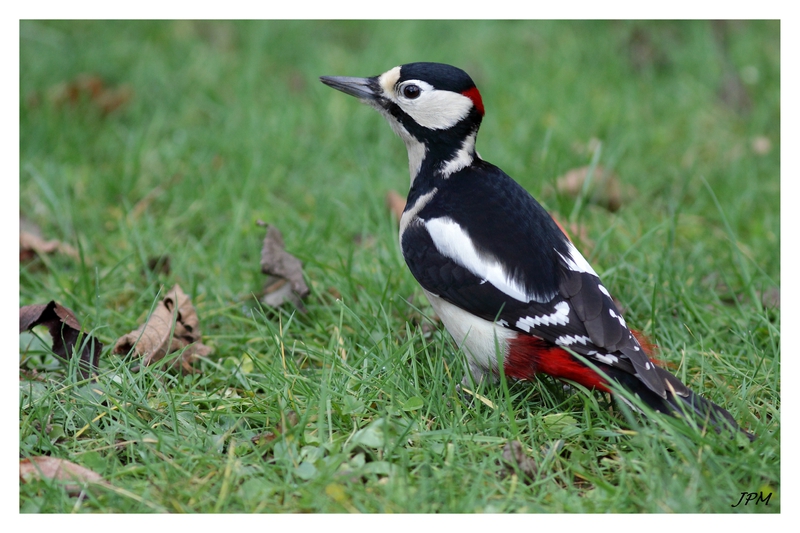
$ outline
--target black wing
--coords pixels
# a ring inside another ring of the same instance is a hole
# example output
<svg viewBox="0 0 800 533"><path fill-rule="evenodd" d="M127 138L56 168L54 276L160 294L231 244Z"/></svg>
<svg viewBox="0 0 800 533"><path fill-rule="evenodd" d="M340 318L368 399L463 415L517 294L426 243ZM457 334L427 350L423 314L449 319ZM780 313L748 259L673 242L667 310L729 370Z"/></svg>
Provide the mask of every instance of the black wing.
<svg viewBox="0 0 800 533"><path fill-rule="evenodd" d="M454 174L407 225L401 237L401 245L405 259L413 275L424 288L476 316L565 347L579 354L636 375L652 390L661 396L666 396L664 382L630 330L599 278L546 212L533 197L504 174L500 178L492 171L492 180L509 180L504 184L472 175L457 183L458 174ZM448 198L446 203L436 201L439 196Z"/></svg>

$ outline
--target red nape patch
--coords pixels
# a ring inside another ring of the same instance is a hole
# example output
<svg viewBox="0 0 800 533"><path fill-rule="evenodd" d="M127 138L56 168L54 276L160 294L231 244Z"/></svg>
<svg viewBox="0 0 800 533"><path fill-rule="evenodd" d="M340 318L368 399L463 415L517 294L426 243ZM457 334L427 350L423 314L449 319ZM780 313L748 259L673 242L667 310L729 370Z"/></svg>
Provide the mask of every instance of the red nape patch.
<svg viewBox="0 0 800 533"><path fill-rule="evenodd" d="M594 371L576 359L566 351L539 338L527 335L519 335L514 339L510 340L508 352L504 365L505 375L518 379L530 379L536 374L541 372L556 378L571 380L589 388L594 388L607 392L611 392L605 385L606 381Z"/></svg>
<svg viewBox="0 0 800 533"><path fill-rule="evenodd" d="M476 87L473 87L461 93L471 99L474 105L483 117L484 113L484 108L481 95Z"/></svg>

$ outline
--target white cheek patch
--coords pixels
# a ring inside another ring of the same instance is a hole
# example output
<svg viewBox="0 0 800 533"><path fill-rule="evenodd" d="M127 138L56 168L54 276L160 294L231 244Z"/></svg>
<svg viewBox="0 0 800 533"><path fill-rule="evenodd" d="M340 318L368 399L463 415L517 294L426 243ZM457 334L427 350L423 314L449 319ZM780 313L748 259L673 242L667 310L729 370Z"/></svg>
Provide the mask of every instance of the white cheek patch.
<svg viewBox="0 0 800 533"><path fill-rule="evenodd" d="M395 99L396 103L421 126L435 130L450 128L465 118L473 107L473 103L471 99L459 93L434 89L428 85L429 88L424 87L423 82L416 82L424 89L418 98L411 100L400 98Z"/></svg>
<svg viewBox="0 0 800 533"><path fill-rule="evenodd" d="M458 223L446 217L427 220L424 224L438 251L483 280L488 282L507 295L522 302L528 302L536 299L534 295L528 294L524 287L509 275L501 264L493 258L479 253L471 239Z"/></svg>
<svg viewBox="0 0 800 533"><path fill-rule="evenodd" d="M561 326L566 325L569 321L568 315L570 310L568 302L561 301L555 307L555 312L549 315L542 315L534 317L525 317L517 320L516 327L530 333L531 329L541 325L548 326L557 325Z"/></svg>
<svg viewBox="0 0 800 533"><path fill-rule="evenodd" d="M578 272L588 273L597 276L597 274L582 255L572 243L573 242L567 242L569 250L566 257L559 253L569 269Z"/></svg>
<svg viewBox="0 0 800 533"><path fill-rule="evenodd" d="M462 94L444 90L437 90L430 84L420 80L410 80L402 84L412 83L418 86L421 90L419 97L414 99L409 99L397 94L397 86L401 73L401 67L397 66L389 70L378 77L378 83L381 88L383 97L395 103L416 122L424 127L435 130L450 128L468 115L474 104L472 99Z"/></svg>

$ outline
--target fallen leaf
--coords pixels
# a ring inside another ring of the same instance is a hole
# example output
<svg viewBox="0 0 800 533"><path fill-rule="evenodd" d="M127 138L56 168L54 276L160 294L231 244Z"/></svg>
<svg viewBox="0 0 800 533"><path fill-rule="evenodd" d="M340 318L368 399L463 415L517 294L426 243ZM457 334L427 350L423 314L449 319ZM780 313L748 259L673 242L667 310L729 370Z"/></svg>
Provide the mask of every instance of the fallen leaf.
<svg viewBox="0 0 800 533"><path fill-rule="evenodd" d="M133 98L133 89L128 85L121 85L120 87L105 90L94 99L95 104L99 107L100 111L105 115L109 114L128 103Z"/></svg>
<svg viewBox="0 0 800 533"><path fill-rule="evenodd" d="M504 464L504 475L509 476L518 472L522 474L523 479L527 481L533 481L537 478L538 472L538 467L535 460L531 457L527 455L523 446L519 441L514 440L507 443L504 448L502 454L502 461Z"/></svg>
<svg viewBox="0 0 800 533"><path fill-rule="evenodd" d="M400 220L406 205L406 199L394 190L389 190L386 195L386 204L388 208L398 221Z"/></svg>
<svg viewBox="0 0 800 533"><path fill-rule="evenodd" d="M71 105L76 105L82 101L87 100L93 104L103 115L107 115L130 101L134 95L131 87L125 84L115 87L110 87L100 76L92 74L80 74L72 79L52 86L47 92L48 100L56 106Z"/></svg>
<svg viewBox="0 0 800 533"><path fill-rule="evenodd" d="M114 347L114 354L126 354L131 352L143 358L143 364L147 366L162 360L165 356L182 350L181 356L172 362L172 367L179 367L185 373L197 372L191 365L200 357L208 356L213 350L200 342L201 335L198 317L189 297L183 291L177 283L158 304L146 322L135 330L119 338Z"/></svg>
<svg viewBox="0 0 800 533"><path fill-rule="evenodd" d="M310 291L304 280L302 268L302 262L292 255L285 251L285 246L281 232L274 225L268 225L263 243L261 254L261 272L267 275L261 302L270 307L278 307L287 301L292 303L302 312L306 312L301 300L306 297Z"/></svg>
<svg viewBox="0 0 800 533"><path fill-rule="evenodd" d="M20 321L20 333L40 325L47 327L53 340L52 350L57 357L66 362L70 359L77 346L82 346L78 368L83 379L90 377L98 368L100 352L102 351L103 345L91 335L84 333L72 310L62 306L54 301L48 303L24 306L19 309ZM81 340L82 344L77 343Z"/></svg>
<svg viewBox="0 0 800 533"><path fill-rule="evenodd" d="M254 445L259 446L263 446L267 444L272 443L277 437L276 433L272 431L266 431L251 437L251 441Z"/></svg>
<svg viewBox="0 0 800 533"><path fill-rule="evenodd" d="M80 74L71 80L59 83L50 87L48 91L48 98L54 105L75 104L84 96L91 98L96 97L104 90L104 83L99 76L88 74Z"/></svg>
<svg viewBox="0 0 800 533"><path fill-rule="evenodd" d="M38 255L57 253L63 254L75 259L80 258L77 250L68 244L63 243L57 240L45 240L42 236L38 226L20 217L20 262L29 261Z"/></svg>
<svg viewBox="0 0 800 533"><path fill-rule="evenodd" d="M149 257L147 263L147 269L156 274L169 275L171 271L170 260L170 256L166 254L165 255Z"/></svg>
<svg viewBox="0 0 800 533"><path fill-rule="evenodd" d="M68 482L64 486L68 493L73 496L80 494L84 485L89 484L96 484L107 485L106 481L100 475L93 471L67 460L48 456L38 456L20 460L19 469L20 482L26 483L35 480L45 479Z"/></svg>
<svg viewBox="0 0 800 533"><path fill-rule="evenodd" d="M592 174L587 197L588 201L600 205L613 212L617 211L621 206L623 201L627 201L635 195L635 190L631 187L627 187L623 192L618 176L612 172L597 164ZM570 170L556 180L556 187L559 192L568 196L578 198L582 193L585 181L589 175L590 165Z"/></svg>

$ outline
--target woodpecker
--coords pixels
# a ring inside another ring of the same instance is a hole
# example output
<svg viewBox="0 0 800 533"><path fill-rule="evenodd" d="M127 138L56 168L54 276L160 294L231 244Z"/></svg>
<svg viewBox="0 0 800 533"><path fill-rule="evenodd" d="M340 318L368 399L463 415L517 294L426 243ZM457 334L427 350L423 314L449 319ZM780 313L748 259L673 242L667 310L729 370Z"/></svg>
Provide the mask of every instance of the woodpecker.
<svg viewBox="0 0 800 533"><path fill-rule="evenodd" d="M496 378L500 361L506 376L523 381L541 373L610 393L609 379L636 396L655 411L668 414L691 413L718 430L739 427L728 411L697 395L672 374L653 363L626 322L597 273L541 205L526 190L496 166L482 159L475 150L476 137L485 112L480 92L468 74L459 68L439 63L419 62L394 67L382 74L369 78L326 76L319 78L324 84L355 97L378 110L407 145L411 182L407 203L399 224L399 241L405 261L449 333L466 355L470 369L461 384Z"/></svg>

